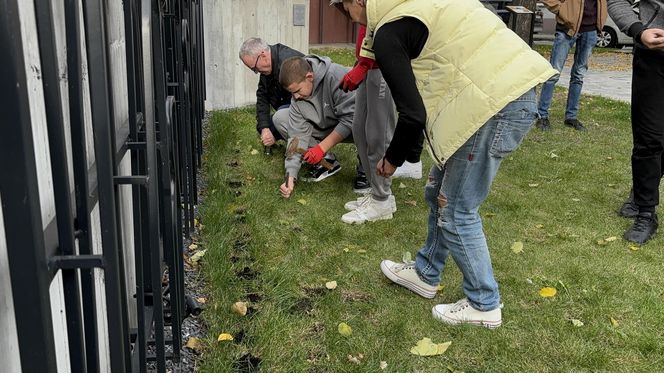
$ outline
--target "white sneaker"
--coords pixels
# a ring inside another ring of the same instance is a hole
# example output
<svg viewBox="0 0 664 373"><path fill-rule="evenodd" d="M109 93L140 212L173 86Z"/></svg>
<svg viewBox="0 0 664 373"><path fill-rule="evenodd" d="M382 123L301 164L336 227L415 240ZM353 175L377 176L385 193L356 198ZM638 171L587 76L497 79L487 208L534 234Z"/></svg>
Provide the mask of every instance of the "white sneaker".
<svg viewBox="0 0 664 373"><path fill-rule="evenodd" d="M361 205L364 203L368 202L369 199L371 199L371 194L367 194L352 201L347 202L344 206L344 207L347 211L351 211L355 210ZM389 197L388 195L388 200L391 206L392 210L393 213L397 211L396 203L394 195L390 195Z"/></svg>
<svg viewBox="0 0 664 373"><path fill-rule="evenodd" d="M374 221L392 219L394 210L396 212L396 206L393 198L392 200L388 199L384 201L378 201L374 199L369 194L369 198L365 200L355 209L343 215L341 219L344 223L353 224L361 224L368 221Z"/></svg>
<svg viewBox="0 0 664 373"><path fill-rule="evenodd" d="M433 317L442 322L453 325L468 324L476 325L486 327L490 329L494 329L502 325L501 306L491 311L481 311L477 310L470 305L466 297L453 304L440 304L433 307L432 312Z"/></svg>
<svg viewBox="0 0 664 373"><path fill-rule="evenodd" d="M422 179L422 164L421 160L416 163L412 163L405 161L402 166L398 167L392 177L410 178L417 179Z"/></svg>
<svg viewBox="0 0 664 373"><path fill-rule="evenodd" d="M438 286L430 285L421 280L415 269L415 262L405 263L398 263L388 260L383 260L381 263L381 270L385 276L395 283L405 287L410 290L425 298L432 299L436 294Z"/></svg>

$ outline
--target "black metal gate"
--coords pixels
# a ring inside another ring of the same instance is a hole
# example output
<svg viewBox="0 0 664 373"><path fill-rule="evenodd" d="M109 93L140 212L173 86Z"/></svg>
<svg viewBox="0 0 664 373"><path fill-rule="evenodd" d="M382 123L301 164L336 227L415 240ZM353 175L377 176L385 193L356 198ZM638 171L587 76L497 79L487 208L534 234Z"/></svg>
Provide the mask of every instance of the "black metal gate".
<svg viewBox="0 0 664 373"><path fill-rule="evenodd" d="M193 229L197 190L196 176L202 153L201 125L205 95L204 86L202 0L123 0L127 88L124 98L113 94L113 77L109 68L108 0L64 0L64 9L52 8L61 2L34 0L53 192L48 198L55 200L55 218L43 222L33 128L35 123L26 73L26 60L21 32L20 2L33 0L0 0L0 47L4 51L0 68L0 123L0 188L22 372L56 372L55 340L48 287L58 271L62 271L71 371L76 372L96 372L106 368L112 372L146 372L151 361L159 372L166 372L166 360L178 361L181 347L181 323L187 314L183 276L183 237ZM58 54L54 13L64 12L69 107L63 109ZM121 185L131 185L132 229L121 229L120 212L128 208L118 198ZM98 325L101 321L107 324L108 367L101 367ZM115 100L127 100L129 121L118 126L113 109ZM95 288L102 270L106 319L100 319ZM100 251L94 249L92 209L98 210ZM86 105L92 116L92 152L86 140L91 133L85 122ZM131 174L121 175L118 168L125 157L131 158ZM135 288L126 291L125 271L135 271ZM134 252L135 268L126 268L124 261L128 252ZM124 235L133 235L133 251L122 245ZM136 299L137 308L129 307L128 296ZM136 315L137 325L130 325L129 315ZM87 59L87 72L81 69ZM67 150L74 161L68 161Z"/></svg>

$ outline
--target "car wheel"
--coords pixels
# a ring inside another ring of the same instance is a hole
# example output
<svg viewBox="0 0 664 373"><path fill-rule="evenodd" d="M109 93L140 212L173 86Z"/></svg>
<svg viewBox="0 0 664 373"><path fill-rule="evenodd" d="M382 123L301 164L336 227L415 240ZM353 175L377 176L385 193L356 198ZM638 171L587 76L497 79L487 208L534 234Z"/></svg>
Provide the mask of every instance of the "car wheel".
<svg viewBox="0 0 664 373"><path fill-rule="evenodd" d="M598 38L596 46L602 48L615 48L618 44L617 32L610 28L605 26L600 33L598 31Z"/></svg>

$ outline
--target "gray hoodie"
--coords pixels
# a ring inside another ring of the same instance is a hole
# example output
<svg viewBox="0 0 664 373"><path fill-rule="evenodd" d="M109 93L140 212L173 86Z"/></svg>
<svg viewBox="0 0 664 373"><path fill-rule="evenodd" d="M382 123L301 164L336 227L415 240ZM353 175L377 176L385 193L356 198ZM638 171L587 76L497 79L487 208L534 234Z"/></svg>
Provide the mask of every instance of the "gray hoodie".
<svg viewBox="0 0 664 373"><path fill-rule="evenodd" d="M640 38L637 38L644 29L651 28L657 28L664 29L664 0L641 0L638 5L639 12L637 14L633 9L634 0L608 0L608 11L611 17L619 28L628 35L635 38L636 47L646 48L640 42Z"/></svg>
<svg viewBox="0 0 664 373"><path fill-rule="evenodd" d="M343 92L339 87L339 83L343 77L350 69L332 62L328 57L321 57L314 55L306 56L307 61L312 65L314 78L311 97L299 100L292 99L289 114L288 139L298 138L300 148L307 149L315 145L333 131L337 132L344 139L351 135L352 124L354 115L355 92ZM302 161L302 155L295 154L285 159L285 168L288 175L297 177Z"/></svg>

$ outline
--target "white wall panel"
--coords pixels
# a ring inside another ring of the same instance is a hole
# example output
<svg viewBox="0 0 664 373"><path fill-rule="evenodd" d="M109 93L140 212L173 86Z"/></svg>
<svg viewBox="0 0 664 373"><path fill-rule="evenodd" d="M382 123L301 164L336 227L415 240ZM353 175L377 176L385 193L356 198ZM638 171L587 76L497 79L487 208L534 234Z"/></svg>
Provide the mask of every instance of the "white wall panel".
<svg viewBox="0 0 664 373"><path fill-rule="evenodd" d="M2 371L8 373L20 373L21 371L16 324L10 279L7 252L7 246L4 225L4 219L2 209L2 205L0 202L0 332L0 362L2 362Z"/></svg>
<svg viewBox="0 0 664 373"><path fill-rule="evenodd" d="M242 106L255 103L256 99L255 94L259 78L239 60L238 52L242 42L251 37L260 37L270 44L280 43L308 54L309 10L309 0L210 0L203 3L206 81L207 92L206 109L211 110ZM305 5L305 26L293 26L293 4Z"/></svg>

